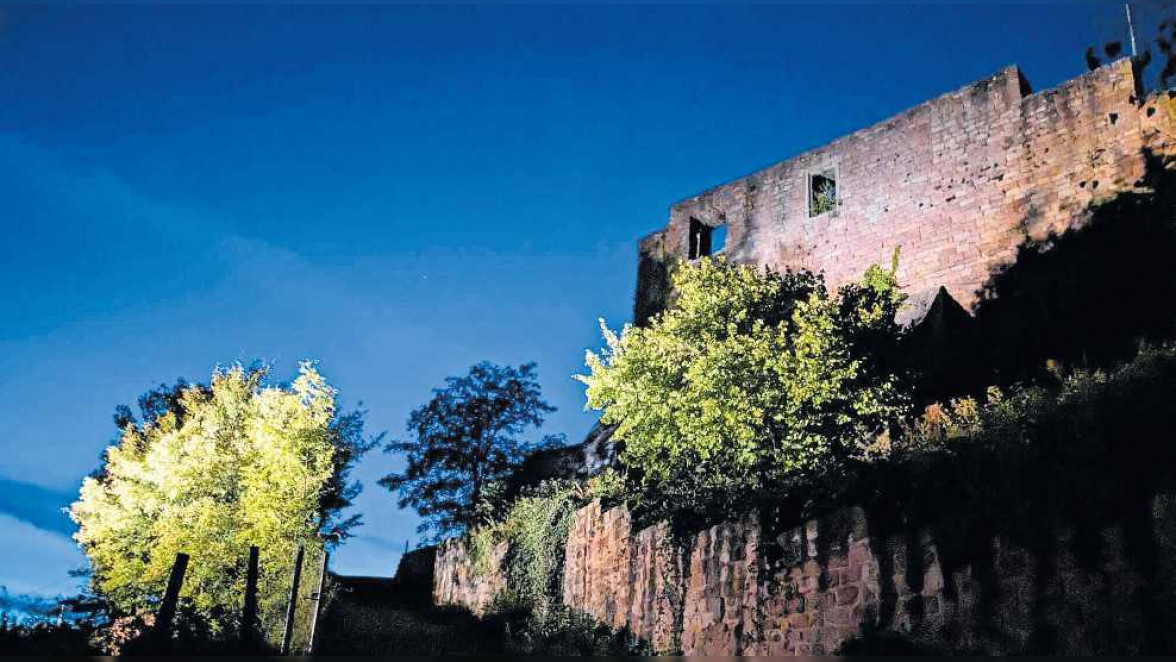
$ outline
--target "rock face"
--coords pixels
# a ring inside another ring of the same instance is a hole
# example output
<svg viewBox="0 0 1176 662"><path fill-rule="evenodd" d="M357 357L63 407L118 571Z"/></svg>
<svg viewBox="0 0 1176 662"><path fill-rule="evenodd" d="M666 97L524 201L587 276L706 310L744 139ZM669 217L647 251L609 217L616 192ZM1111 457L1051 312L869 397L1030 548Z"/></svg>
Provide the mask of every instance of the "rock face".
<svg viewBox="0 0 1176 662"><path fill-rule="evenodd" d="M665 523L633 532L629 510L623 506L604 511L596 501L577 511L567 544L563 586L563 602L616 629L625 628L660 651L713 655L820 655L867 644L879 637L899 637L916 648L999 654L1038 652L1081 654L1171 649L1176 644L1171 626L1176 590L1176 497L1164 494L1153 500L1150 520L1143 526L1113 526L1080 535L1066 525L1047 527L1048 533L1034 536L1032 546L998 535L938 541L928 530L871 531L869 515L854 507L768 535L759 516L714 526L689 537L681 553ZM434 594L439 604L462 604L481 614L505 583L500 571L472 574L464 546L451 542L440 547L435 566ZM499 562L507 550L494 551Z"/></svg>
<svg viewBox="0 0 1176 662"><path fill-rule="evenodd" d="M861 635L864 627L876 625L882 599L880 564L870 547L865 516L861 509L848 509L835 514L823 521L810 521L804 526L785 531L776 537L779 559L764 571L766 581L757 593L760 622L756 637L745 649L751 655L817 655L835 652L845 643Z"/></svg>
<svg viewBox="0 0 1176 662"><path fill-rule="evenodd" d="M644 529L636 534L630 548L630 577L631 585L628 626L636 636L651 643L656 651L667 651L677 649L675 626L678 614L683 605L682 584L682 556L671 541L669 525L663 522L655 526Z"/></svg>
<svg viewBox="0 0 1176 662"><path fill-rule="evenodd" d="M734 262L824 272L831 288L858 279L870 264L888 265L895 248L901 246L898 280L915 300L933 297L942 285L965 309L971 309L988 278L1015 259L1017 248L1027 240L1038 241L1082 223L1088 205L1143 186L1146 153L1171 154L1176 131L1174 104L1166 93L1144 97L1130 59L1122 59L1035 94L1017 67L1009 67L990 77L921 104L877 124L672 205L666 227L640 241L635 317L639 325L665 306L670 262L699 256L700 244L710 246L710 228L727 227L724 255ZM813 213L813 183L824 178L836 181L836 203L829 212Z"/></svg>

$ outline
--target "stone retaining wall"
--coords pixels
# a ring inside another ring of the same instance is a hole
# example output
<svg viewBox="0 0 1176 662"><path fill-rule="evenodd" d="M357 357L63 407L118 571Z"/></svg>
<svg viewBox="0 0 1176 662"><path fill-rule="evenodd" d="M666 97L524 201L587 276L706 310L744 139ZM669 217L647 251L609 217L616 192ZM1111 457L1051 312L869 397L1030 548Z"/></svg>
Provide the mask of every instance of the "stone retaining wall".
<svg viewBox="0 0 1176 662"><path fill-rule="evenodd" d="M479 616L485 614L496 596L507 587L503 564L508 547L507 543L501 543L491 550L489 558L478 563L472 558L465 542L460 539L452 539L444 542L437 548L434 565L432 594L434 605L458 605L466 607Z"/></svg>
<svg viewBox="0 0 1176 662"><path fill-rule="evenodd" d="M922 649L1001 654L1048 652L1064 654L1129 653L1172 646L1176 579L1176 498L1167 494L1153 499L1148 541L1131 540L1123 526L1109 526L1079 545L1074 529L1055 525L1030 548L999 534L963 547L957 539L944 546L929 531L871 532L868 514L852 507L774 534L764 533L764 522L754 516L708 528L688 538L685 552L679 551L665 523L633 532L629 511L623 506L604 511L595 501L576 512L566 549L563 602L617 629L626 628L658 650L711 655L827 655L872 638L893 636ZM467 553L459 542L442 545L436 560L434 594L439 603L462 604L481 614L505 583L500 571L472 574ZM499 562L506 549L494 552Z"/></svg>

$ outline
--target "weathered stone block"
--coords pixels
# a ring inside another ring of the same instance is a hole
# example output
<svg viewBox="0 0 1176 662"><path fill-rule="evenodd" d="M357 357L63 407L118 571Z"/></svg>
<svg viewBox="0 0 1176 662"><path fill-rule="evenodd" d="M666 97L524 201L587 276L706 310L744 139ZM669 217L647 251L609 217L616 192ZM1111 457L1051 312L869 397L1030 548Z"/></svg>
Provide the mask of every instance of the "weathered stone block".
<svg viewBox="0 0 1176 662"><path fill-rule="evenodd" d="M1110 527L1101 533L1100 565L1094 569L1078 562L1073 535L1064 527L1058 531L1054 558L1043 565L1021 546L999 537L991 542L997 569L1010 563L1027 568L1023 574L990 574L967 565L953 568L954 591L947 592L935 540L924 534L918 543L923 565L921 593L913 594L906 582L906 565L895 567L882 578L867 539L853 539L849 529L817 524L823 535L841 534L848 549L859 550L858 565L833 571L814 558L771 573L760 573L759 524L754 517L709 528L693 538L688 561L693 573L685 586L681 580L685 560L668 543L669 528L664 523L633 534L627 510L602 511L596 502L576 513L565 553L564 601L614 627L625 626L660 650L671 650L679 643L685 653L716 655L791 655L817 651L835 652L867 626L891 633L908 634L952 649L1005 653L1025 653L1042 623L1067 635L1056 643L1060 653L1107 652L1107 642L1114 642L1112 652L1139 652L1148 636L1140 597L1150 582L1160 582L1156 595L1171 595L1172 564L1163 559L1153 577L1143 577L1131 558L1122 527ZM434 597L439 604L462 604L481 614L506 581L500 569L506 546L494 549L492 563L478 573L460 540L440 545L434 563ZM1161 549L1176 546L1176 510L1158 499L1151 525ZM879 548L896 549L895 541L886 541ZM822 572L828 581L823 589L818 582ZM863 580L872 570L876 580Z"/></svg>

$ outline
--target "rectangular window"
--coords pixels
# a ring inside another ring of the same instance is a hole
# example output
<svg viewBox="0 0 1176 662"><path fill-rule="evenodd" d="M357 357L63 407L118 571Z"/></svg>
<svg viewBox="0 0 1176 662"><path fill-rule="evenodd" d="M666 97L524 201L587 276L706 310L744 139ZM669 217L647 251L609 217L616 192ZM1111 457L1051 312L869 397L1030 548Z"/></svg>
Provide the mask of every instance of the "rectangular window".
<svg viewBox="0 0 1176 662"><path fill-rule="evenodd" d="M726 238L726 226L715 227L692 218L690 222L688 256L691 260L715 254L723 250Z"/></svg>
<svg viewBox="0 0 1176 662"><path fill-rule="evenodd" d="M689 248L688 255L689 259L697 259L711 254L711 247L712 229L710 226L692 218L690 219Z"/></svg>
<svg viewBox="0 0 1176 662"><path fill-rule="evenodd" d="M724 251L727 235L727 225L720 225L712 229L711 243L712 251L712 255L716 255Z"/></svg>
<svg viewBox="0 0 1176 662"><path fill-rule="evenodd" d="M815 217L835 210L838 203L838 193L835 169L830 169L809 175L808 190L808 197L809 217Z"/></svg>

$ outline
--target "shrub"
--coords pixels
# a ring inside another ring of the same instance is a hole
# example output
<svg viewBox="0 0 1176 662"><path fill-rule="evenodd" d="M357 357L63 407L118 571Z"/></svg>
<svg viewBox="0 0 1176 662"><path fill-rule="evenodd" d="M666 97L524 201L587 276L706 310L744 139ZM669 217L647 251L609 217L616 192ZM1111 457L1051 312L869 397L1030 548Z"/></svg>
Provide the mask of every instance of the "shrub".
<svg viewBox="0 0 1176 662"><path fill-rule="evenodd" d="M490 523L473 529L467 536L467 543L472 572L476 575L487 575L496 569L491 566L494 559L494 550L501 541L502 532L500 524Z"/></svg>
<svg viewBox="0 0 1176 662"><path fill-rule="evenodd" d="M525 495L513 503L504 521L496 527L500 537L509 543L504 569L509 589L507 593L498 597L498 610L525 610L541 621L545 617L550 607L558 602L565 548L573 514L580 503L578 499L579 489L573 482L549 481L536 488L532 494Z"/></svg>
<svg viewBox="0 0 1176 662"><path fill-rule="evenodd" d="M639 640L627 629L615 630L598 622L591 616L561 605L552 607L543 619L528 617L507 620L508 637L505 643L506 652L511 654L578 655L635 655L650 656L655 653L647 644Z"/></svg>
<svg viewBox="0 0 1176 662"><path fill-rule="evenodd" d="M565 546L573 513L582 503L583 487L571 481L548 481L525 493L509 505L502 520L481 525L471 530L465 539L475 574L486 574L496 570L489 565L495 560L494 551L505 542L508 551L503 560L508 589L502 594L495 597L494 612L524 612L542 618L548 609L558 601Z"/></svg>
<svg viewBox="0 0 1176 662"><path fill-rule="evenodd" d="M585 481L583 492L586 500L599 499L607 504L611 504L622 499L626 493L626 487L624 475L614 467L609 467Z"/></svg>
<svg viewBox="0 0 1176 662"><path fill-rule="evenodd" d="M985 530L994 530L1024 545L1049 544L1050 528L1060 522L1076 528L1077 545L1088 558L1097 558L1101 529L1120 525L1137 540L1150 540L1152 498L1157 492L1170 490L1170 474L1176 466L1176 446L1170 441L1176 429L1176 412L1169 403L1176 388L1176 347L1145 348L1129 363L1104 371L1054 369L1052 382L989 390L985 399L962 399L931 408L919 419L873 449L872 461L858 464L839 492L822 495L805 516L849 504L861 506L871 513L871 525L880 531L928 528L944 550L963 555L983 552L975 543ZM1133 549L1148 550L1148 542Z"/></svg>
<svg viewBox="0 0 1176 662"><path fill-rule="evenodd" d="M776 273L704 258L696 265L684 264L673 273L674 302L645 328L626 326L619 336L601 324L607 347L602 354L587 353L588 374L576 376L587 386L588 406L603 410L602 422L618 425L614 437L624 445L620 457L638 504L653 515L729 513L747 506L749 501L776 496L805 480L829 475L857 456L909 410L909 396L903 381L890 368L901 329L893 319L903 299L891 271L871 267L861 283L846 286L830 297L822 277L808 272Z"/></svg>
<svg viewBox="0 0 1176 662"><path fill-rule="evenodd" d="M525 492L512 502L504 506L505 512L501 520L485 522L471 529L465 537L473 574L483 575L500 570L505 574L506 588L496 595L489 609L490 622L498 622L506 631L508 648L514 653L565 650L567 640L582 641L583 637L566 629L583 620L571 618L570 612L562 606L560 593L565 548L573 514L583 502L584 486L571 481L548 481ZM494 553L505 543L507 547L504 558ZM492 567L499 562L503 564L502 568ZM593 652L593 647L583 652Z"/></svg>

